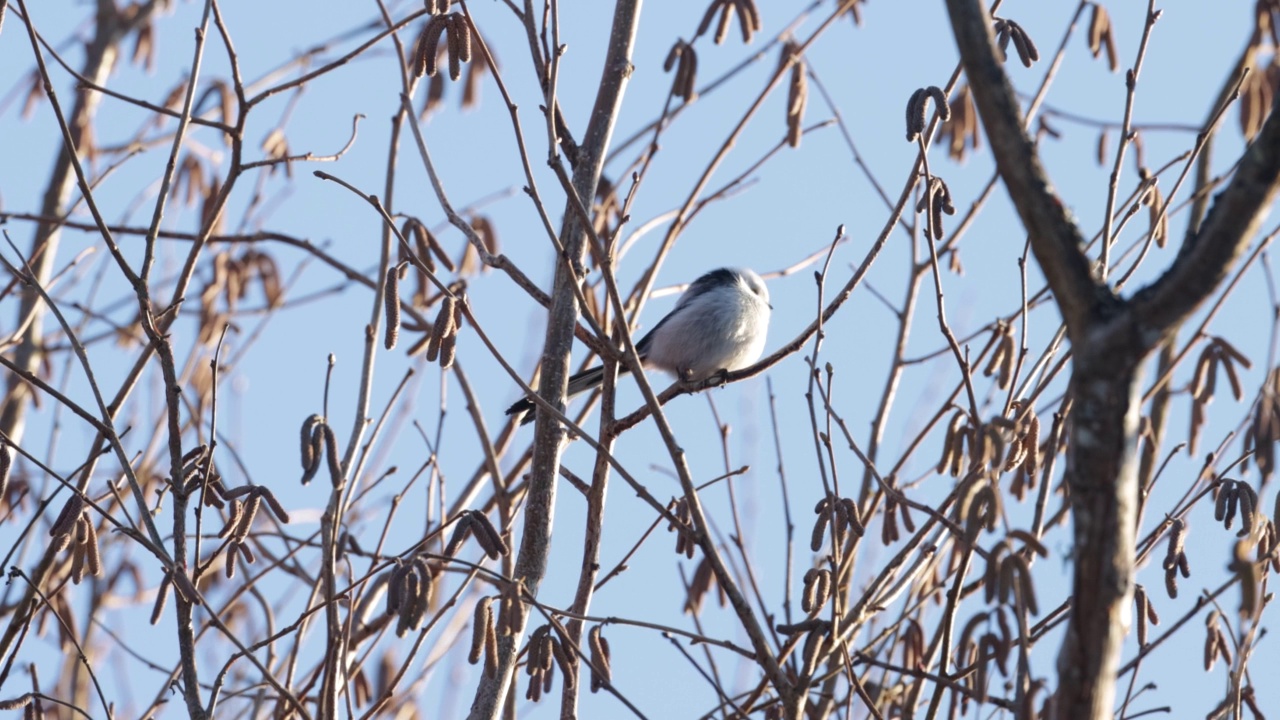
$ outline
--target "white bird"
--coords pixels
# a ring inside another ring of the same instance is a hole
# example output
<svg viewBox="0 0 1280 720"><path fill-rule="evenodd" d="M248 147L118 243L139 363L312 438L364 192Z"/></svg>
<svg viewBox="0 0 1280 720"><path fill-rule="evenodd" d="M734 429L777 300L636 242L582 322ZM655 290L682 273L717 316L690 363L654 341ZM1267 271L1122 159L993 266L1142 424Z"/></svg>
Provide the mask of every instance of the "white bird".
<svg viewBox="0 0 1280 720"><path fill-rule="evenodd" d="M754 363L763 353L771 311L768 290L760 276L750 269L721 268L706 273L691 284L679 299L674 309L659 321L635 346L644 366L661 369L689 382L704 380L722 372L742 369ZM596 387L603 382L604 367L595 367L572 376L568 382L567 395L571 397ZM505 413L509 415L522 414L521 425L533 421L535 404L527 397L513 404Z"/></svg>

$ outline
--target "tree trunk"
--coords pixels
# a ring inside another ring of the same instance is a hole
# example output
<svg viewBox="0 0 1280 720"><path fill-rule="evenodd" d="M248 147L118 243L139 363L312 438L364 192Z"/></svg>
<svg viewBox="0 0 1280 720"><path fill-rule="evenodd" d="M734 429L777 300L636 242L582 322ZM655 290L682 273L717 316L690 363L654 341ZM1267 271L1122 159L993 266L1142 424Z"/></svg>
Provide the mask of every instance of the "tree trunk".
<svg viewBox="0 0 1280 720"><path fill-rule="evenodd" d="M1071 499L1074 534L1072 603L1067 632L1058 660L1060 684L1054 703L1053 718L1111 718L1115 694L1115 675L1128 624L1123 618L1132 599L1137 513L1137 441L1141 401L1140 382L1142 349L1134 348L1125 353L1076 347L1073 371L1070 444L1066 474Z"/></svg>

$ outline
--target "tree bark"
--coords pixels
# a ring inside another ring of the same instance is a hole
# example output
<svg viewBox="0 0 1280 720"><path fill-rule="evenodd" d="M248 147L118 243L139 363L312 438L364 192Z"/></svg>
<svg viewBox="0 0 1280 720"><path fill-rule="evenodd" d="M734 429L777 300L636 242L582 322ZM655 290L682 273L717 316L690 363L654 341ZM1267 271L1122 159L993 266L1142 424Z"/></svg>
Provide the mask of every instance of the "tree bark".
<svg viewBox="0 0 1280 720"><path fill-rule="evenodd" d="M1074 549L1070 624L1058 660L1059 686L1054 705L1056 718L1111 718L1115 695L1114 679L1125 635L1129 628L1122 618L1132 600L1137 512L1137 441L1141 402L1140 365L1131 362L1138 352L1093 352L1080 347L1073 360L1070 446L1066 470L1072 510Z"/></svg>

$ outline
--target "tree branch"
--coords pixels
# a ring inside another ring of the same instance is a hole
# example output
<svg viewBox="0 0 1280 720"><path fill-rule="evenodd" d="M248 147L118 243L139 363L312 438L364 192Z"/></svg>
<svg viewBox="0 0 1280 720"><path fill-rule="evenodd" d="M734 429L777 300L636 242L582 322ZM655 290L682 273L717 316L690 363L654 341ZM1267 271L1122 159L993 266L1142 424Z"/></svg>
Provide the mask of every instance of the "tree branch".
<svg viewBox="0 0 1280 720"><path fill-rule="evenodd" d="M631 58L643 0L618 0L615 6L610 39L595 104L585 133L575 169L572 189L579 197L568 197L560 242L564 255L557 264L541 367L540 397L559 411L565 407L572 341L580 313L576 292L587 230L573 209L578 200L587 206L593 198L621 106L622 97L633 68ZM513 579L521 582L535 598L547 567L553 523L555 491L565 431L555 413L538 412L522 539ZM520 607L515 632L499 641L498 673L480 680L469 716L470 720L497 720L514 672L518 646L529 615Z"/></svg>
<svg viewBox="0 0 1280 720"><path fill-rule="evenodd" d="M1024 130L1017 98L996 54L991 18L978 0L947 0L947 5L961 58L1001 177L1030 237L1033 251L1059 306L1073 342L1079 339L1094 316L1119 302L1108 288L1095 280L1083 250L1083 237L1054 191L1036 153L1033 143Z"/></svg>
<svg viewBox="0 0 1280 720"><path fill-rule="evenodd" d="M1280 102L1278 97L1265 123L1243 156L1229 185L1216 199L1198 232L1188 236L1172 266L1158 279L1135 295L1132 303L1136 321L1144 336L1151 332L1156 336L1151 342L1175 327L1200 305L1222 282L1265 218L1280 186L1280 120L1276 112Z"/></svg>

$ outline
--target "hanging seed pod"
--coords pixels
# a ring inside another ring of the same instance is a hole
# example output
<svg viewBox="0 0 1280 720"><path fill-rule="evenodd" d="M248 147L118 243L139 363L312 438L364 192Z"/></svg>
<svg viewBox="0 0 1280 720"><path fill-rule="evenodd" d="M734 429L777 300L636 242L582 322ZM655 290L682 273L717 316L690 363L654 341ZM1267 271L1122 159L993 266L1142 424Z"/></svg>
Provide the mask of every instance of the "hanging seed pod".
<svg viewBox="0 0 1280 720"><path fill-rule="evenodd" d="M831 597L832 574L829 569L812 568L804 575L804 590L802 596L802 610L809 614L813 614L821 610Z"/></svg>
<svg viewBox="0 0 1280 720"><path fill-rule="evenodd" d="M243 513L243 503L236 498L231 501L228 518L222 529L218 532L218 537L221 538L228 536L239 524Z"/></svg>
<svg viewBox="0 0 1280 720"><path fill-rule="evenodd" d="M923 89L925 94L928 98L932 99L940 120L944 122L948 121L951 117L951 109L945 94L938 86L929 86Z"/></svg>
<svg viewBox="0 0 1280 720"><path fill-rule="evenodd" d="M669 52L664 65L664 72L670 72L674 66L676 70L673 80L672 94L682 99L687 104L698 98L695 86L698 60L697 55L693 45L681 39L676 41Z"/></svg>
<svg viewBox="0 0 1280 720"><path fill-rule="evenodd" d="M398 620L395 632L398 637L403 637L411 630L416 629L413 622L421 596L420 578L410 570L404 575L403 594L403 599L398 608Z"/></svg>
<svg viewBox="0 0 1280 720"><path fill-rule="evenodd" d="M1039 614L1038 602L1033 583L1029 565L1023 556L1015 553L1010 553L1005 559L1005 564L1011 566L1012 581L1016 584L1017 598L1022 604L1030 615L1034 616Z"/></svg>
<svg viewBox="0 0 1280 720"><path fill-rule="evenodd" d="M828 629L824 622L824 624L809 631L806 637L802 650L802 661L801 674L806 677L810 677L820 665L823 657L830 643Z"/></svg>
<svg viewBox="0 0 1280 720"><path fill-rule="evenodd" d="M266 503L273 515L283 524L288 524L290 521L288 514L268 487L262 486L255 486L255 491Z"/></svg>
<svg viewBox="0 0 1280 720"><path fill-rule="evenodd" d="M400 328L399 273L401 266L397 265L388 269L385 280L384 288L385 330L384 345L385 349L390 350L394 348L398 339Z"/></svg>
<svg viewBox="0 0 1280 720"><path fill-rule="evenodd" d="M304 472L301 482L304 486L309 484L319 469L323 456L326 425L321 415L315 414L307 419L302 426L301 443L302 464Z"/></svg>
<svg viewBox="0 0 1280 720"><path fill-rule="evenodd" d="M915 142L925 128L926 122L926 96L923 89L916 89L910 97L906 107L906 138L908 142Z"/></svg>
<svg viewBox="0 0 1280 720"><path fill-rule="evenodd" d="M322 427L323 439L332 486L337 487L344 483L344 478L341 463L341 459L338 454L335 435L331 427L326 424Z"/></svg>
<svg viewBox="0 0 1280 720"><path fill-rule="evenodd" d="M966 441L968 437L967 418L963 412L957 412L953 416L948 426L943 443L943 453L937 468L938 474L946 473L953 477L958 477L967 460L965 451Z"/></svg>
<svg viewBox="0 0 1280 720"><path fill-rule="evenodd" d="M408 216L400 227L400 235L406 241L399 246L398 258L401 263L409 260L410 253L405 244L412 245L413 252L419 261L433 274L436 270L435 261L430 252L426 237L429 233L422 221L416 217Z"/></svg>
<svg viewBox="0 0 1280 720"><path fill-rule="evenodd" d="M919 623L913 618L908 618L902 635L903 659L904 667L914 670L918 670L924 668L924 633Z"/></svg>
<svg viewBox="0 0 1280 720"><path fill-rule="evenodd" d="M1028 417L1027 432L1023 435L1022 441L1026 454L1023 466L1029 478L1031 478L1033 484L1039 469L1039 438L1041 427L1038 416L1034 412Z"/></svg>
<svg viewBox="0 0 1280 720"><path fill-rule="evenodd" d="M802 58L797 57L792 66L788 94L786 121L788 146L798 149L803 131L802 124L808 97L807 76L807 66Z"/></svg>
<svg viewBox="0 0 1280 720"><path fill-rule="evenodd" d="M485 552L493 559L510 554L510 548L500 533L485 514L474 510L472 516L476 523L476 537L485 536ZM494 548L491 553L490 547Z"/></svg>
<svg viewBox="0 0 1280 720"><path fill-rule="evenodd" d="M943 236L942 215L955 215L956 210L952 201L950 192L945 182L939 176L931 176L925 191L916 205L916 212L920 213L930 209L930 229L934 240L940 240Z"/></svg>
<svg viewBox="0 0 1280 720"><path fill-rule="evenodd" d="M457 335L456 333L445 336L442 340L440 350L440 366L442 370L448 370L452 365L456 356L456 351Z"/></svg>
<svg viewBox="0 0 1280 720"><path fill-rule="evenodd" d="M1176 518L1170 528L1167 554L1162 566L1165 571L1166 589L1171 599L1176 599L1178 594L1176 579L1179 572L1185 577L1189 577L1189 564L1184 549L1186 530L1186 523L1180 518Z"/></svg>
<svg viewBox="0 0 1280 720"><path fill-rule="evenodd" d="M3 501L7 496L7 489L12 465L13 457L11 450L6 442L0 441L0 501Z"/></svg>
<svg viewBox="0 0 1280 720"><path fill-rule="evenodd" d="M447 30L450 80L457 81L461 76L461 63L470 61L471 53L470 31L464 16L459 13L453 13L448 16Z"/></svg>
<svg viewBox="0 0 1280 720"><path fill-rule="evenodd" d="M90 576L98 577L102 574L101 554L97 532L93 522L89 517L85 515L83 522L85 533L85 539L83 543L85 550L88 571Z"/></svg>
<svg viewBox="0 0 1280 720"><path fill-rule="evenodd" d="M1147 607L1149 603L1144 588L1141 584L1136 584L1134 592L1135 609L1137 620L1137 637L1140 649L1146 647L1148 635L1148 612Z"/></svg>
<svg viewBox="0 0 1280 720"><path fill-rule="evenodd" d="M866 529L856 502L850 498L842 498L837 501L836 510L837 519L840 524L842 537L848 531L852 531L859 539L865 535Z"/></svg>
<svg viewBox="0 0 1280 720"><path fill-rule="evenodd" d="M1025 67L1029 68L1035 62L1039 60L1040 56L1037 48L1029 36L1022 27L1012 21L1008 21L1009 31L1019 58Z"/></svg>
<svg viewBox="0 0 1280 720"><path fill-rule="evenodd" d="M439 42L448 24L447 16L436 14L424 26L415 46L413 71L416 77L429 76L434 77L438 71L437 63Z"/></svg>
<svg viewBox="0 0 1280 720"><path fill-rule="evenodd" d="M244 502L242 511L237 523L230 533L231 540L237 542L245 542L250 532L257 513L261 506L261 497L256 494L250 494Z"/></svg>
<svg viewBox="0 0 1280 720"><path fill-rule="evenodd" d="M486 641L487 635L493 632L492 602L491 597L483 597L476 603L473 613L473 621L471 643L467 661L473 665L479 663Z"/></svg>
<svg viewBox="0 0 1280 720"><path fill-rule="evenodd" d="M990 482L979 476L962 492L961 501L958 505L959 520L964 523L967 538L976 538L983 528L992 533L1001 514L1000 494L996 493Z"/></svg>
<svg viewBox="0 0 1280 720"><path fill-rule="evenodd" d="M50 528L50 535L55 538L66 536L69 537L82 513L85 506L84 497L78 492L73 491Z"/></svg>
<svg viewBox="0 0 1280 720"><path fill-rule="evenodd" d="M443 554L448 557L454 557L464 543L472 529L474 522L470 511L464 511L454 524L454 528L449 541L446 546Z"/></svg>
<svg viewBox="0 0 1280 720"><path fill-rule="evenodd" d="M883 513L882 535L881 539L883 544L887 546L899 540L900 536L897 524L896 499L891 495L887 495Z"/></svg>
<svg viewBox="0 0 1280 720"><path fill-rule="evenodd" d="M754 0L736 0L740 22L742 37L744 44L749 44L752 40L755 33L760 31L762 27L761 19L756 5Z"/></svg>
<svg viewBox="0 0 1280 720"><path fill-rule="evenodd" d="M895 503L900 514L904 528L910 533L916 532L916 526L910 513L910 509L906 502L899 501Z"/></svg>
<svg viewBox="0 0 1280 720"><path fill-rule="evenodd" d="M494 623L492 620L486 625L485 634L485 673L487 677L492 678L496 677L498 670L498 658L497 631Z"/></svg>
<svg viewBox="0 0 1280 720"><path fill-rule="evenodd" d="M401 560L397 559L396 564L388 573L385 613L389 615L395 615L399 613L401 608L406 602L405 580L409 570L407 566L403 564Z"/></svg>
<svg viewBox="0 0 1280 720"><path fill-rule="evenodd" d="M1037 538L1029 532L1021 529L1015 529L1010 531L1008 537L1010 541L1017 540L1023 542L1024 549L1028 549L1043 558L1047 558L1049 553L1048 548Z"/></svg>
<svg viewBox="0 0 1280 720"><path fill-rule="evenodd" d="M566 687L571 689L576 686L576 668L569 654L564 648L562 642L554 638L550 638L551 653L556 665L560 667Z"/></svg>
<svg viewBox="0 0 1280 720"><path fill-rule="evenodd" d="M1220 654L1222 634L1218 624L1218 610L1213 610L1206 618L1206 635L1203 654L1203 665L1206 672L1211 671Z"/></svg>
<svg viewBox="0 0 1280 720"><path fill-rule="evenodd" d="M86 520L83 514L76 523L74 542L71 543L72 559L71 577L73 584L79 585L84 576L84 572L87 562L85 548L85 542L86 534L84 528Z"/></svg>
<svg viewBox="0 0 1280 720"><path fill-rule="evenodd" d="M721 45L727 37L729 24L734 14L738 16L742 36L744 43L750 43L754 33L760 30L761 26L759 13L753 0L713 0L702 18L695 36L699 37L707 32L717 11L721 13L714 40L715 44Z"/></svg>
<svg viewBox="0 0 1280 720"><path fill-rule="evenodd" d="M172 583L171 577L169 573L165 572L163 576L157 592L156 598L150 618L149 623L154 626L159 622L163 614L168 594L169 589Z"/></svg>
<svg viewBox="0 0 1280 720"><path fill-rule="evenodd" d="M927 124L927 101L932 99L940 120L945 122L951 118L951 110L945 94L936 85L915 90L908 101L906 112L906 137L909 142L915 142L920 135L925 131Z"/></svg>
<svg viewBox="0 0 1280 720"><path fill-rule="evenodd" d="M831 512L828 508L828 499L824 498L815 509L817 516L811 535L811 551L816 552L821 550L824 544L825 534L828 523L831 518Z"/></svg>
<svg viewBox="0 0 1280 720"><path fill-rule="evenodd" d="M1223 522L1226 529L1230 529L1236 510L1235 483L1232 479L1222 479L1214 487L1215 504L1214 515L1216 521Z"/></svg>
<svg viewBox="0 0 1280 720"><path fill-rule="evenodd" d="M675 531L677 535L676 540L676 554L684 554L688 559L692 559L696 551L698 542L696 535L692 528L692 514L686 497L677 501L673 500L668 507L679 523L669 523L668 532Z"/></svg>
<svg viewBox="0 0 1280 720"><path fill-rule="evenodd" d="M427 345L426 358L428 362L435 362L439 356L445 338L453 336L456 330L455 324L455 298L446 295L442 303L441 309L432 328L431 338Z"/></svg>
<svg viewBox="0 0 1280 720"><path fill-rule="evenodd" d="M1010 382L1013 368L1016 358L1015 344L1012 326L1002 320L997 323L995 332L997 337L995 349L983 371L984 377L990 377L998 374L998 386L1002 389L1007 389Z"/></svg>
<svg viewBox="0 0 1280 720"><path fill-rule="evenodd" d="M238 554L235 550L239 543L233 540L228 546L224 564L225 576L228 580L234 578Z"/></svg>
<svg viewBox="0 0 1280 720"><path fill-rule="evenodd" d="M1257 517L1256 513L1258 498L1255 489L1246 482L1241 481L1237 483L1237 501L1242 523L1242 531L1246 534L1253 534Z"/></svg>
<svg viewBox="0 0 1280 720"><path fill-rule="evenodd" d="M239 543L235 546L239 553L244 559L246 563L251 564L256 563L256 558L251 546L247 543Z"/></svg>
<svg viewBox="0 0 1280 720"><path fill-rule="evenodd" d="M602 626L597 624L588 632L588 641L591 664L591 692L595 694L599 690L611 684L611 661L609 644L606 638L601 634Z"/></svg>

